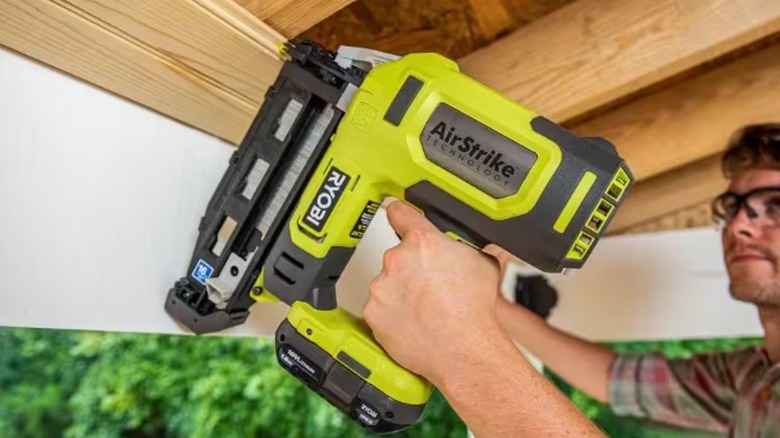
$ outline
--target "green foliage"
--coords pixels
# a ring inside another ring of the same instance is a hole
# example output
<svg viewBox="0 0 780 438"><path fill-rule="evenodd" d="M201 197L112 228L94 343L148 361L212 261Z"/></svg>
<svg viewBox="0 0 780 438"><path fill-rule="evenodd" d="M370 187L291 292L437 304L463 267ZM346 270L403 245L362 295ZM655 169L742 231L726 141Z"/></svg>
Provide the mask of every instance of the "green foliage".
<svg viewBox="0 0 780 438"><path fill-rule="evenodd" d="M371 436L275 364L273 339L231 338L118 334L0 328L0 436L39 437L207 437L303 437L339 436L345 438ZM423 421L398 436L433 437L465 435L466 429L440 394L435 393Z"/></svg>
<svg viewBox="0 0 780 438"><path fill-rule="evenodd" d="M52 331L41 337L39 332L26 330L0 329L0 436L6 437L17 436L56 436L69 425L70 415L65 407L69 393L73 391L87 366L84 362L71 360L69 349L75 342L76 334L64 331Z"/></svg>
<svg viewBox="0 0 780 438"><path fill-rule="evenodd" d="M640 419L624 417L619 417L613 413L610 407L591 398L584 393L574 388L554 374L548 373L548 377L591 419L609 436L624 438L700 438L716 436L709 433L693 431L685 431ZM753 338L715 339L620 343L610 343L606 345L618 353L629 353L638 354L652 352L660 352L671 358L687 358L698 353L729 350L746 346L760 344L761 340Z"/></svg>
<svg viewBox="0 0 780 438"><path fill-rule="evenodd" d="M141 438L172 437L303 437L338 436L342 438L371 436L276 365L272 339L140 335L0 328L0 437L94 437L105 438L124 437ZM636 419L616 417L609 407L593 400L553 375L548 376L595 422L610 436L625 438L705 437L709 435L683 432ZM638 353L659 350L672 357L688 357L695 353L735 348L760 342L757 338L609 344L616 351ZM466 429L441 395L436 391L422 422L397 437L423 437L466 436Z"/></svg>

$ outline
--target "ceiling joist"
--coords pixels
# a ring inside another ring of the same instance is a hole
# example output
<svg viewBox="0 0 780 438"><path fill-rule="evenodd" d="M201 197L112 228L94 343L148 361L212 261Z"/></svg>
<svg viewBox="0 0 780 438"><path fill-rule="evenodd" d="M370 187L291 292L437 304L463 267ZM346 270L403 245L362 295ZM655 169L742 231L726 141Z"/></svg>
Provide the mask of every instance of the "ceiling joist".
<svg viewBox="0 0 780 438"><path fill-rule="evenodd" d="M2 0L0 10L0 44L166 115L236 144L241 141L262 100L265 91L275 79L282 65L276 50L285 37L230 0L174 0L162 2L150 0L121 1L99 0ZM293 8L274 9L272 15L285 23L302 23L297 17L306 10L306 23L315 23L345 1L311 1L310 7L330 5L322 11L298 4Z"/></svg>
<svg viewBox="0 0 780 438"><path fill-rule="evenodd" d="M701 75L679 83L616 109L590 121L573 127L573 131L581 135L602 135L614 142L639 181L632 190L610 226L609 233L622 233L649 221L660 220L678 211L691 208L706 202L725 188L726 183L719 168L720 155L733 133L745 125L767 122L776 122L780 113L780 91L775 84L780 76L780 44L776 44ZM700 215L696 209L696 220L698 224Z"/></svg>
<svg viewBox="0 0 780 438"><path fill-rule="evenodd" d="M465 72L515 100L557 122L562 124L731 51L754 42L780 30L780 2L773 0L724 0L700 1L676 0L624 0L618 1L578 0L459 60Z"/></svg>
<svg viewBox="0 0 780 438"><path fill-rule="evenodd" d="M326 17L330 16L354 1L352 0L235 0L237 4L279 32L287 38L292 38L315 25Z"/></svg>
<svg viewBox="0 0 780 438"><path fill-rule="evenodd" d="M726 65L637 100L571 129L581 135L600 135L613 141L639 181L704 158L722 151L732 134L744 125L778 120L780 113L780 88L776 85L780 74L780 43Z"/></svg>

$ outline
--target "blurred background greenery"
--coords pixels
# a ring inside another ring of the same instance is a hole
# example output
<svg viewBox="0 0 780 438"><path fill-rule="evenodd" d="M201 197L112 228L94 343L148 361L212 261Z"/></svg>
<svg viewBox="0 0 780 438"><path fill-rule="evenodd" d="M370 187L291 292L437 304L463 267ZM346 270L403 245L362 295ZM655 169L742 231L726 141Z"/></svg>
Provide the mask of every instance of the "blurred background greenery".
<svg viewBox="0 0 780 438"><path fill-rule="evenodd" d="M361 437L369 435L276 365L272 339L230 338L104 333L28 329L0 328L0 437L106 437L154 438L159 437ZM587 397L553 375L547 375L591 418L611 437L702 437L710 435L683 432L638 420L615 417L609 408ZM439 393L435 393L423 421L396 437L466 437L466 428ZM731 348L758 342L755 338L718 340L610 344L616 350L633 352L662 351L672 356L683 357L699 352Z"/></svg>

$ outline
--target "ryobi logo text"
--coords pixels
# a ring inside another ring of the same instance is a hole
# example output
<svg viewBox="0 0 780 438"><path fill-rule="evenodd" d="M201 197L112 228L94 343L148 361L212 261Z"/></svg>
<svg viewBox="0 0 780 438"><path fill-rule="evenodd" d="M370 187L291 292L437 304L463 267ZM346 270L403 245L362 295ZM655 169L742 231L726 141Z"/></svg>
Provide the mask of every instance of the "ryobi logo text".
<svg viewBox="0 0 780 438"><path fill-rule="evenodd" d="M328 218L343 192L349 181L350 177L336 168L331 166L328 176L323 182L312 202L308 208L303 220L308 226L317 231L321 231Z"/></svg>
<svg viewBox="0 0 780 438"><path fill-rule="evenodd" d="M448 105L441 102L436 108L427 122L420 136L420 140L427 158L483 191L498 198L515 194L538 157L534 152L520 144L500 134L496 131Z"/></svg>

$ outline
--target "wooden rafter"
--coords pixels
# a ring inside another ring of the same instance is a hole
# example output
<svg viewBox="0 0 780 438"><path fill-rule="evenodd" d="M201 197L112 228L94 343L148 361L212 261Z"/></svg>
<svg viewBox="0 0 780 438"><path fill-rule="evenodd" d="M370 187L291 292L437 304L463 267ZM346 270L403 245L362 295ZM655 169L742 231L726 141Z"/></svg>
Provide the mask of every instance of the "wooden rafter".
<svg viewBox="0 0 780 438"><path fill-rule="evenodd" d="M650 2L643 0L606 1L600 0L579 0L529 24L486 48L477 51L461 59L460 63L464 71L512 98L556 121L563 123L743 46L758 40L780 30L780 2L773 0L715 0L709 1L661 0Z"/></svg>
<svg viewBox="0 0 780 438"><path fill-rule="evenodd" d="M572 130L582 135L602 135L614 141L640 182L633 189L610 226L609 233L620 233L640 229L657 229L693 223L703 225L708 219L700 212L706 212L706 208L694 208L705 203L723 189L726 183L719 169L719 156L734 132L745 125L766 122L776 122L780 117L780 92L775 85L780 74L780 42L698 76L679 83L620 107L585 123L574 126ZM693 213L676 213L689 210Z"/></svg>
<svg viewBox="0 0 780 438"><path fill-rule="evenodd" d="M136 0L130 2L71 0L3 0L0 9L0 44L22 53L131 100L232 142L240 141L266 89L277 75L281 62L272 49L282 40L278 34L227 0L170 1Z"/></svg>
<svg viewBox="0 0 780 438"><path fill-rule="evenodd" d="M355 0L309 0L305 1L295 0L235 0L238 4L279 32L287 38L292 38L315 25L324 18L330 16Z"/></svg>
<svg viewBox="0 0 780 438"><path fill-rule="evenodd" d="M474 14L475 21L482 36L487 39L492 39L513 27L515 20L507 6L503 0L469 0L469 4Z"/></svg>
<svg viewBox="0 0 780 438"><path fill-rule="evenodd" d="M453 59L458 59L535 20L548 14L574 0L428 0L424 1L410 0L358 0L302 34L317 41L334 50L341 44L369 47L401 55L414 52L436 52Z"/></svg>
<svg viewBox="0 0 780 438"><path fill-rule="evenodd" d="M679 230L697 228L711 228L714 226L712 221L710 201L708 200L685 208L671 212L663 216L651 219L632 226L621 231L620 234L624 235L629 234L642 234L673 230Z"/></svg>
<svg viewBox="0 0 780 438"><path fill-rule="evenodd" d="M206 79L212 79L216 85L228 90L252 106L261 100L258 88L258 70L262 71L277 56L277 46L284 38L271 28L263 25L255 20L246 20L247 13L230 1L218 0L172 1L136 0L125 2L110 0L67 0L84 17L94 17L95 22L147 50L156 51L155 55L168 55L183 67ZM258 56L248 57L249 50L254 50ZM261 73L260 78L266 86L265 77Z"/></svg>
<svg viewBox="0 0 780 438"><path fill-rule="evenodd" d="M638 179L644 179L699 160L722 151L731 135L738 129L747 124L780 120L780 89L777 82L780 77L780 43L693 78L677 84L618 108L602 116L570 128L581 135L601 135L614 142Z"/></svg>
<svg viewBox="0 0 780 438"><path fill-rule="evenodd" d="M281 64L277 49L285 37L231 0L173 0L161 2L150 0L0 0L0 44L152 109L234 143L240 142L261 102L265 91L276 77ZM312 25L349 2L319 0L292 7L289 1L265 2L271 8L266 11L287 33L298 32L300 27Z"/></svg>

